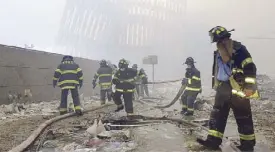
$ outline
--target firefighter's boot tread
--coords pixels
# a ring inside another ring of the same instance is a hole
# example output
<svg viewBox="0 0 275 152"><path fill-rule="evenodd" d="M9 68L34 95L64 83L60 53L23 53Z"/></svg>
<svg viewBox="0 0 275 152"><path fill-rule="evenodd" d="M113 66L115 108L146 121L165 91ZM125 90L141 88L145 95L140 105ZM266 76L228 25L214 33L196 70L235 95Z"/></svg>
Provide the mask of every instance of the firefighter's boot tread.
<svg viewBox="0 0 275 152"><path fill-rule="evenodd" d="M218 147L220 146L214 143L209 140L205 140L198 138L197 137L197 142L208 149L213 150L219 150L220 148Z"/></svg>
<svg viewBox="0 0 275 152"><path fill-rule="evenodd" d="M124 109L124 106L122 105L118 105L116 110L114 111L117 112L118 112Z"/></svg>

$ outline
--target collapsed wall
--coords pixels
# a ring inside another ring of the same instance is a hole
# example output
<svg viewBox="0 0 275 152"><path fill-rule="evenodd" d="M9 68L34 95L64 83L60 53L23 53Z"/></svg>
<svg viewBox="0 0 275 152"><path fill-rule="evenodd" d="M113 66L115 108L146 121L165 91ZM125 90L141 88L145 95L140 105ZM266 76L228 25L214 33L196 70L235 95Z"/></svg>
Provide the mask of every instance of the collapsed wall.
<svg viewBox="0 0 275 152"><path fill-rule="evenodd" d="M32 97L31 101L48 101L60 98L60 88L52 88L52 80L54 71L58 65L61 61L63 55L28 49L10 46L0 45L0 104L9 104L9 94L20 94L24 95L26 91L30 90ZM85 96L91 95L94 93L92 87L92 80L95 73L98 67L97 61L80 58L75 58L75 62L79 64L83 71L84 75L84 81L83 88L80 89L80 93L84 93Z"/></svg>

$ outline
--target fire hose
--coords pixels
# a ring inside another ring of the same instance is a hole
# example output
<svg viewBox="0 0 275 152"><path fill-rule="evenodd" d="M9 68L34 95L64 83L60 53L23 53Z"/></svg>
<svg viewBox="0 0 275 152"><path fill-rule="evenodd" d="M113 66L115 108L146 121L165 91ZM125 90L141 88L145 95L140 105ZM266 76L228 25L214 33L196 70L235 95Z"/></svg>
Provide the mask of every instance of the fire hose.
<svg viewBox="0 0 275 152"><path fill-rule="evenodd" d="M19 145L10 150L9 152L21 152L27 149L30 145L34 143L35 141L46 128L52 124L58 121L71 117L76 116L75 112L63 115L54 117L54 118L48 120L43 123L35 130L32 133L28 138ZM207 128L195 123L187 121L187 120L178 119L163 117L160 118L143 116L142 115L143 119L152 120L168 120L173 121L178 123L182 123L190 126L199 127L203 129L204 130L208 130L208 128ZM182 94L186 86L184 85L182 85L176 96L168 105L160 106L153 106L156 108L167 108L173 105L179 98ZM86 113L94 111L107 107L114 105L115 104L106 104L101 106L83 111L83 113ZM149 84L159 84L163 83L176 82L181 80L173 80L171 81L166 81L152 82L147 83ZM232 148L235 149L234 145L230 147L234 147Z"/></svg>
<svg viewBox="0 0 275 152"><path fill-rule="evenodd" d="M175 104L176 100L177 102L178 100L183 93L184 89L185 91L186 85L182 85L176 96L174 98L169 104L161 106L153 106L156 108L168 108L174 104Z"/></svg>
<svg viewBox="0 0 275 152"><path fill-rule="evenodd" d="M56 122L70 117L76 116L76 114L74 113L68 113L68 114L57 116L53 118L46 121L40 125L37 129L33 131L31 135L24 141L22 143L11 150L8 152L21 152L27 149L39 136L46 128L47 127ZM114 105L115 104L107 104L94 108L82 111L84 112L82 113L86 113L94 111L107 107Z"/></svg>

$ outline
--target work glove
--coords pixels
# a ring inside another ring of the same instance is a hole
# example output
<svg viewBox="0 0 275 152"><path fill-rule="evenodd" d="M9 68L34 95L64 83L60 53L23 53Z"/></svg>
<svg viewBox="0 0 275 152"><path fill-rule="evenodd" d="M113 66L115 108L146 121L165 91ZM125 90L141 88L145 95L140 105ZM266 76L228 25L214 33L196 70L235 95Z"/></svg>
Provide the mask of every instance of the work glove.
<svg viewBox="0 0 275 152"><path fill-rule="evenodd" d="M93 83L93 90L96 86L96 81L93 81L92 85Z"/></svg>
<svg viewBox="0 0 275 152"><path fill-rule="evenodd" d="M53 81L53 88L55 88L57 84L57 81Z"/></svg>
<svg viewBox="0 0 275 152"><path fill-rule="evenodd" d="M188 83L188 79L184 78L183 79L181 84L184 85L186 85Z"/></svg>
<svg viewBox="0 0 275 152"><path fill-rule="evenodd" d="M79 83L79 89L81 89L83 85L83 82L81 80Z"/></svg>
<svg viewBox="0 0 275 152"><path fill-rule="evenodd" d="M114 85L115 84L116 85L120 83L121 82L117 79L113 79L112 81Z"/></svg>

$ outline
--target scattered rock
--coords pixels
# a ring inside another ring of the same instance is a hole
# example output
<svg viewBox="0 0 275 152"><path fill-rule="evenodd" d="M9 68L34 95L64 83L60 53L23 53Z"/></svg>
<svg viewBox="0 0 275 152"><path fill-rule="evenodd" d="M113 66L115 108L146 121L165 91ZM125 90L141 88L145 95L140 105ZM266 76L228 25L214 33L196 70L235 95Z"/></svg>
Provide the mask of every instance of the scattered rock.
<svg viewBox="0 0 275 152"><path fill-rule="evenodd" d="M273 105L272 101L266 101L268 100L264 101L261 101L260 109L261 108L263 110L269 110L273 109Z"/></svg>

